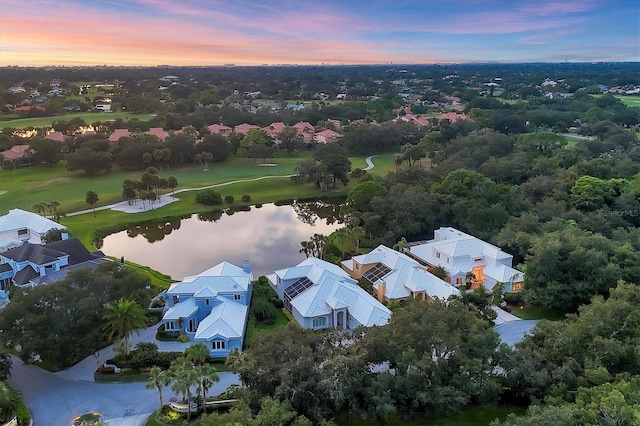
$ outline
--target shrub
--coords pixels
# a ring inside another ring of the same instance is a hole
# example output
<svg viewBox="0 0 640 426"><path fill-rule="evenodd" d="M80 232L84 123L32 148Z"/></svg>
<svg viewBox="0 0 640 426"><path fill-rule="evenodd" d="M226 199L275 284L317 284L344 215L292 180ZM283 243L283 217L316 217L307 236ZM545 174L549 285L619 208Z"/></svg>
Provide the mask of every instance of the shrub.
<svg viewBox="0 0 640 426"><path fill-rule="evenodd" d="M260 276L258 279L259 284L266 284L264 285L268 284L268 280L266 276Z"/></svg>
<svg viewBox="0 0 640 426"><path fill-rule="evenodd" d="M200 204L207 205L218 205L222 204L222 198L220 194L210 189L209 190L199 191L196 195L195 201Z"/></svg>
<svg viewBox="0 0 640 426"><path fill-rule="evenodd" d="M233 204L234 202L234 197L231 195L226 195L224 201L225 199L225 203L229 204Z"/></svg>
<svg viewBox="0 0 640 426"><path fill-rule="evenodd" d="M284 308L284 304L282 300L278 299L274 299L276 300L273 300L273 304L275 308L280 309Z"/></svg>
<svg viewBox="0 0 640 426"><path fill-rule="evenodd" d="M247 194L246 194L242 196L241 199L244 202L249 202L251 200L251 196Z"/></svg>
<svg viewBox="0 0 640 426"><path fill-rule="evenodd" d="M190 339L188 335L184 333L181 333L178 337L178 339L177 340L182 343L186 343L190 341Z"/></svg>
<svg viewBox="0 0 640 426"><path fill-rule="evenodd" d="M524 300L522 294L520 293L509 292L504 294L504 301L508 303L509 304L518 306L524 304Z"/></svg>
<svg viewBox="0 0 640 426"><path fill-rule="evenodd" d="M274 325L276 322L275 318L267 318L260 322L261 325Z"/></svg>

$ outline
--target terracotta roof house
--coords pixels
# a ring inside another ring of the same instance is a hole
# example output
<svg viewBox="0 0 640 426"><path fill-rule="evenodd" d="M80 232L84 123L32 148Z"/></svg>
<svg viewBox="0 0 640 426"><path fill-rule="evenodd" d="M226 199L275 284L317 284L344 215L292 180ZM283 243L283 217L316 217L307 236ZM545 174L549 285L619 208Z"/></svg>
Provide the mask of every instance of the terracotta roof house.
<svg viewBox="0 0 640 426"><path fill-rule="evenodd" d="M15 160L23 158L27 156L27 153L30 147L27 143L22 145L16 145L8 150L0 152L0 155L6 159Z"/></svg>
<svg viewBox="0 0 640 426"><path fill-rule="evenodd" d="M234 132L237 133L246 134L249 130L256 129L260 129L260 127L259 126L246 123L242 123L234 127Z"/></svg>
<svg viewBox="0 0 640 426"><path fill-rule="evenodd" d="M45 138L46 139L58 142L64 142L66 138L66 137L63 133L58 131L54 131L46 135Z"/></svg>
<svg viewBox="0 0 640 426"><path fill-rule="evenodd" d="M233 132L233 129L230 127L218 124L213 124L208 126L209 131L213 134L218 134L222 136L227 136Z"/></svg>
<svg viewBox="0 0 640 426"><path fill-rule="evenodd" d="M316 142L324 144L329 143L333 143L343 137L341 134L330 129L326 129L322 131L315 134L315 138Z"/></svg>
<svg viewBox="0 0 640 426"><path fill-rule="evenodd" d="M391 314L390 310L359 286L357 282L338 266L314 257L309 257L296 266L276 271L267 277L269 284L275 291L296 320L302 327L312 329L334 328L340 330L385 325L389 321Z"/></svg>
<svg viewBox="0 0 640 426"><path fill-rule="evenodd" d="M124 137L128 137L132 135L132 133L127 129L121 128L117 128L119 129L114 129L114 130L108 139L111 142L117 142L120 138Z"/></svg>
<svg viewBox="0 0 640 426"><path fill-rule="evenodd" d="M157 137L162 141L164 141L169 135L169 133L162 128L149 128L151 129L144 134L156 136Z"/></svg>
<svg viewBox="0 0 640 426"><path fill-rule="evenodd" d="M0 217L0 253L14 247L18 247L27 242L34 244L42 244L44 236L53 229L57 229L63 232L63 238L66 238L66 227L38 214L16 208L11 210L5 215Z"/></svg>
<svg viewBox="0 0 640 426"><path fill-rule="evenodd" d="M163 296L166 301L166 309L162 321L166 332L185 333L195 343L203 343L209 348L211 357L225 357L235 348L242 352L252 288L253 277L249 261L245 261L242 268L227 262L223 262L194 276L185 277L181 282L172 284Z"/></svg>
<svg viewBox="0 0 640 426"><path fill-rule="evenodd" d="M446 300L450 297L460 295L459 290L432 274L420 263L406 255L382 245L368 253L354 257L341 263L342 268L354 279L364 279L370 282L378 299L384 302L409 299L424 300Z"/></svg>
<svg viewBox="0 0 640 426"><path fill-rule="evenodd" d="M19 247L11 249L0 254L0 264L9 266L1 269L6 271L0 273L0 286L4 289L9 282L19 287L31 287L41 284L46 284L64 279L69 271L67 268L79 269L83 267L95 268L98 264L109 260L100 252L90 253L77 238L71 238L50 243L43 245L39 244L25 243Z"/></svg>
<svg viewBox="0 0 640 426"><path fill-rule="evenodd" d="M291 127L295 127L298 132L298 133L302 135L305 142L309 142L312 140L315 133L315 128L310 123L306 122L298 122Z"/></svg>
<svg viewBox="0 0 640 426"><path fill-rule="evenodd" d="M262 128L263 131L273 137L277 136L278 134L282 132L286 126L283 122L274 122L267 126Z"/></svg>
<svg viewBox="0 0 640 426"><path fill-rule="evenodd" d="M467 285L468 274L473 274L472 285L483 286L491 291L497 282L504 283L504 292L513 292L522 290L525 275L520 271L512 267L513 256L493 245L451 227L442 227L434 232L434 239L410 247L408 254L431 269L441 265L447 271L447 281L456 286Z"/></svg>
<svg viewBox="0 0 640 426"><path fill-rule="evenodd" d="M444 113L437 116L438 121L439 120L448 120L452 123L454 123L459 120L471 120L471 118L465 114L462 114L451 112L448 113Z"/></svg>

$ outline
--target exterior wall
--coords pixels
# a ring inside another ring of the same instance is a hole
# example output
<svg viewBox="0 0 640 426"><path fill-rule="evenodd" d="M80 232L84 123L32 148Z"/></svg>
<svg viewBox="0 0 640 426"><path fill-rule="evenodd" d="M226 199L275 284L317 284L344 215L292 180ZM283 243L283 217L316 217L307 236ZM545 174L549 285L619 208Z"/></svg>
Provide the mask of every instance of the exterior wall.
<svg viewBox="0 0 640 426"><path fill-rule="evenodd" d="M372 264L362 265L361 264L359 268L357 268L358 264L354 260L354 270L352 271L347 271L353 279L359 280L362 276L362 275L374 267L377 264Z"/></svg>

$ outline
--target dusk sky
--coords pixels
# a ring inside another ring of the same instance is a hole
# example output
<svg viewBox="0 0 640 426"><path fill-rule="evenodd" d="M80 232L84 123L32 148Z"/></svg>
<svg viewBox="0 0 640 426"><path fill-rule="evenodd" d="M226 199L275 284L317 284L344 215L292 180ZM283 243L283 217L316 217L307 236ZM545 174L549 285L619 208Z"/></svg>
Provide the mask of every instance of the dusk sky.
<svg viewBox="0 0 640 426"><path fill-rule="evenodd" d="M549 62L640 61L640 0L372 0L87 0L0 0L0 66L17 65L217 65L231 63L239 65L285 64L344 64L502 62Z"/></svg>

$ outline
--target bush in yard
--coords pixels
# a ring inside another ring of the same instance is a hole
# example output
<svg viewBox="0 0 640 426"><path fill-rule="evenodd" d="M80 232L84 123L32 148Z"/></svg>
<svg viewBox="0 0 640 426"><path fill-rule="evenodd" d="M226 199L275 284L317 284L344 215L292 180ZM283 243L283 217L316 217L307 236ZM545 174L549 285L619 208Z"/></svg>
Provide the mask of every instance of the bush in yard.
<svg viewBox="0 0 640 426"><path fill-rule="evenodd" d="M200 204L207 205L218 205L222 204L222 198L220 194L212 190L205 190L203 191L199 191L196 195L195 201Z"/></svg>
<svg viewBox="0 0 640 426"><path fill-rule="evenodd" d="M284 304L282 300L280 299L276 299L274 300L273 301L273 305L276 307L274 308L280 309L284 308Z"/></svg>
<svg viewBox="0 0 640 426"><path fill-rule="evenodd" d="M247 194L246 194L242 196L241 199L244 202L249 202L251 200L251 196Z"/></svg>
<svg viewBox="0 0 640 426"><path fill-rule="evenodd" d="M521 293L509 292L504 294L504 301L509 304L517 306L525 304L524 303L524 299Z"/></svg>
<svg viewBox="0 0 640 426"><path fill-rule="evenodd" d="M233 204L234 202L234 197L232 195L229 195L225 196L225 203L229 204Z"/></svg>

